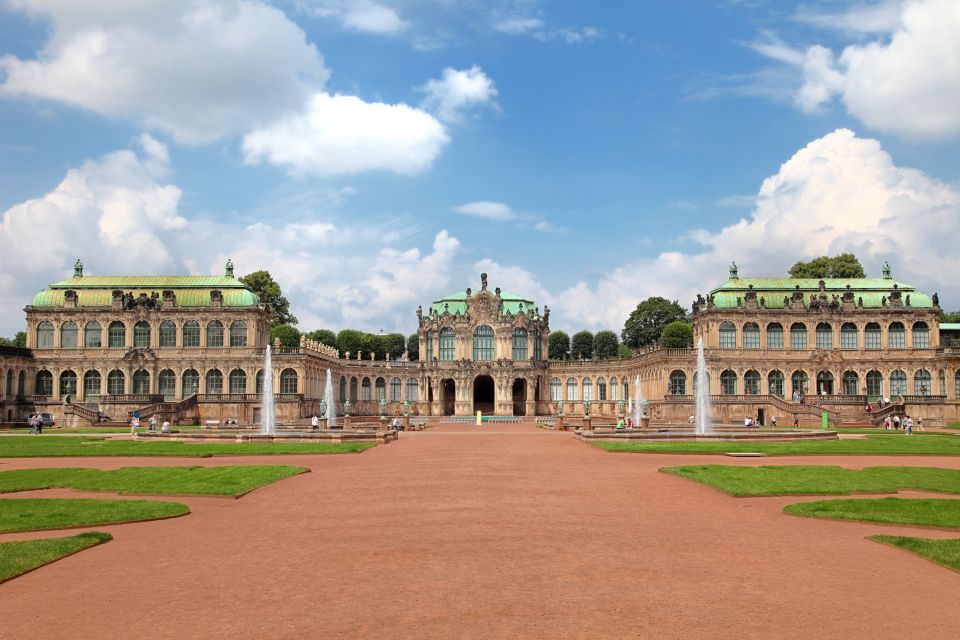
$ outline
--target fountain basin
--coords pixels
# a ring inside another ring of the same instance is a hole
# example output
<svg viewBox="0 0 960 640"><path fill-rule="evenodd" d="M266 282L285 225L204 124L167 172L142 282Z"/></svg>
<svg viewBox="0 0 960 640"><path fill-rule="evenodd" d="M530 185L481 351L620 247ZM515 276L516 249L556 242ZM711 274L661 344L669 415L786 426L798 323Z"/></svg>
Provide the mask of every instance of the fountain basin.
<svg viewBox="0 0 960 640"><path fill-rule="evenodd" d="M217 429L175 433L146 432L138 434L138 438L144 439L181 441L194 443L213 442L225 443L266 442L329 443L370 442L386 444L397 439L399 434L395 429L380 430L376 429L340 429L328 430L284 431L267 434L252 431Z"/></svg>
<svg viewBox="0 0 960 640"><path fill-rule="evenodd" d="M726 427L706 433L697 433L695 429L686 428L654 429L600 429L591 431L581 430L574 431L574 436L585 442L600 441L609 441L628 442L632 441L661 442L789 442L801 440L838 440L838 432L826 430L793 429L763 430Z"/></svg>

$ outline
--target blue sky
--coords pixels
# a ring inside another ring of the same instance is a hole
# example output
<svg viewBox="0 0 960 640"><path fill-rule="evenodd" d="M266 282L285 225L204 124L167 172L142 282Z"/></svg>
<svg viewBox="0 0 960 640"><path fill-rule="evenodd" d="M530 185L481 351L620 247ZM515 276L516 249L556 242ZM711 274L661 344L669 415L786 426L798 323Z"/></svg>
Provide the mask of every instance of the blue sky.
<svg viewBox="0 0 960 640"><path fill-rule="evenodd" d="M946 0L852 2L684 2L608 3L450 0L172 0L168 2L9 0L0 10L0 336L23 328L23 307L36 290L69 274L75 257L82 257L89 273L212 273L232 256L240 274L267 267L287 292L302 328L414 330L414 308L450 291L478 285L480 271L489 271L491 285L527 294L552 307L554 329L619 329L633 305L650 294L688 300L723 281L732 258L746 275L781 276L795 260L853 249L873 274L888 259L898 277L940 296L947 308L960 308L955 242L960 235L960 4Z"/></svg>

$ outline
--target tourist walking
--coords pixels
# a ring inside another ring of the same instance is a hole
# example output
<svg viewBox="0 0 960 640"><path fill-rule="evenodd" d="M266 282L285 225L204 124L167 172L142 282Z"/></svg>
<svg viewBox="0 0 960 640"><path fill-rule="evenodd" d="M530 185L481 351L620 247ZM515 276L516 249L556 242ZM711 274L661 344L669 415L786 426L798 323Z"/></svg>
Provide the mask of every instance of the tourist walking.
<svg viewBox="0 0 960 640"><path fill-rule="evenodd" d="M923 426L923 418L919 415L916 419L916 424L915 426L917 427L918 431L925 431L924 427Z"/></svg>
<svg viewBox="0 0 960 640"><path fill-rule="evenodd" d="M154 415L150 417L149 424L149 431L152 432L156 432L157 428L157 419L155 415Z"/></svg>
<svg viewBox="0 0 960 640"><path fill-rule="evenodd" d="M793 426L795 427L799 427L799 416L798 414L794 414L793 419Z"/></svg>
<svg viewBox="0 0 960 640"><path fill-rule="evenodd" d="M35 414L30 417L28 422L30 426L28 433L40 433L41 426L41 422L39 414Z"/></svg>
<svg viewBox="0 0 960 640"><path fill-rule="evenodd" d="M139 418L134 416L130 419L131 431L131 435L136 437L137 430L140 426L140 422Z"/></svg>
<svg viewBox="0 0 960 640"><path fill-rule="evenodd" d="M892 422L890 416L887 416L884 420L884 422L883 422L885 430L890 430L892 427Z"/></svg>
<svg viewBox="0 0 960 640"><path fill-rule="evenodd" d="M777 427L777 416L772 416L771 421L771 426L773 427Z"/></svg>
<svg viewBox="0 0 960 640"><path fill-rule="evenodd" d="M318 416L314 415L313 415L311 419L311 426L313 430L318 430L319 426L319 420Z"/></svg>
<svg viewBox="0 0 960 640"><path fill-rule="evenodd" d="M908 415L904 417L903 424L906 435L912 435L913 420Z"/></svg>
<svg viewBox="0 0 960 640"><path fill-rule="evenodd" d="M893 424L894 430L899 430L901 425L901 419L898 415L894 415L892 420Z"/></svg>

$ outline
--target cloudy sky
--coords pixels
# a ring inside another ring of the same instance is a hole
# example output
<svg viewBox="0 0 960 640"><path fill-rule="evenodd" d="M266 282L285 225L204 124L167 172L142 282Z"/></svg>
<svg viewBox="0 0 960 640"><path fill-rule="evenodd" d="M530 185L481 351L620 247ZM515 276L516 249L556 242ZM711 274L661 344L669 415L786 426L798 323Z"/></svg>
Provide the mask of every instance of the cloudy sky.
<svg viewBox="0 0 960 640"><path fill-rule="evenodd" d="M946 308L960 308L960 7L957 0L600 2L527 0L255 0L0 0L0 336L24 328L23 306L48 283L68 276L78 256L89 274L219 274L230 256L241 274L265 267L279 280L304 328L415 330L414 308L450 291L478 285L481 270L496 285L552 306L554 329L620 329L631 308L650 294L688 300L726 280L726 265L735 258L745 276L781 276L798 259L853 250L873 276L888 259L896 276L940 297Z"/></svg>

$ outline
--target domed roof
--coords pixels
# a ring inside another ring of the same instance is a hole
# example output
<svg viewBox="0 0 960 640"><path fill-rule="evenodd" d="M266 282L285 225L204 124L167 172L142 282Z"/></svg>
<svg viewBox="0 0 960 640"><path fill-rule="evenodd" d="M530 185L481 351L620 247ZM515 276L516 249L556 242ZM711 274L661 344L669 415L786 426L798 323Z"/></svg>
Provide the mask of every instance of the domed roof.
<svg viewBox="0 0 960 640"><path fill-rule="evenodd" d="M467 290L455 292L434 301L429 309L430 313L436 312L441 314L447 309L452 315L459 311L462 315L466 310ZM533 310L535 306L532 300L524 296L501 290L500 295L503 312L516 314L522 310L527 311ZM480 291L471 291L471 296L476 295Z"/></svg>

